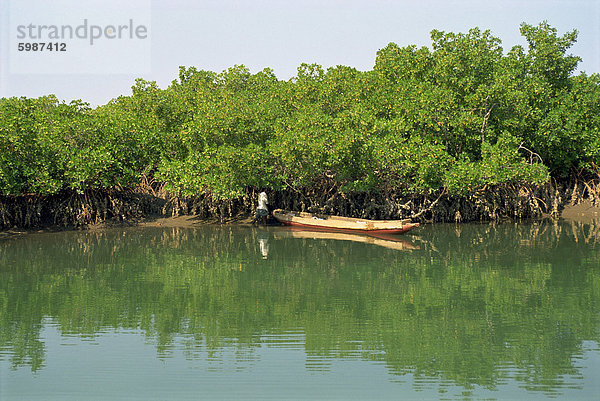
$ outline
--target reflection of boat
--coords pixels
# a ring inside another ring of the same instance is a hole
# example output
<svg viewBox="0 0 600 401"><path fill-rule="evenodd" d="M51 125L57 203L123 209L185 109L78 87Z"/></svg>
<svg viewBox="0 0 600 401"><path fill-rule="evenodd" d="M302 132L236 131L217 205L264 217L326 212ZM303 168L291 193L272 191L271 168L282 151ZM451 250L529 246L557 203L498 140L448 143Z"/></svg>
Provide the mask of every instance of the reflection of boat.
<svg viewBox="0 0 600 401"><path fill-rule="evenodd" d="M410 250L419 249L418 246L411 243L396 236L377 235L373 235L365 233L355 233L341 232L329 230L305 229L292 227L288 228L284 228L274 231L274 239L288 238L307 239L315 239L338 240L359 242L382 246L390 249L401 250Z"/></svg>
<svg viewBox="0 0 600 401"><path fill-rule="evenodd" d="M325 229L332 229L350 232L381 233L382 234L402 234L420 225L417 223L411 223L410 220L373 220L314 214L301 212L287 211L276 209L273 213L274 218L285 225L289 225L303 227Z"/></svg>

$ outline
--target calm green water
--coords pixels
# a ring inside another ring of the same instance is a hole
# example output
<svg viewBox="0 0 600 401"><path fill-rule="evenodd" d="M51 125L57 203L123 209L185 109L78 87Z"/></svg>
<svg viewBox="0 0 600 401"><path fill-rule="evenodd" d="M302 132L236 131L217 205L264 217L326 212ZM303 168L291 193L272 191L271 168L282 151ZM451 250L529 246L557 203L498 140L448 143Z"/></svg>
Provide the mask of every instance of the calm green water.
<svg viewBox="0 0 600 401"><path fill-rule="evenodd" d="M401 238L407 242L366 242L365 237L328 238L322 235L299 235L283 228L205 227L196 229L132 228L92 232L40 233L0 241L0 400L22 400L344 399L539 399L598 400L600 385L600 225L548 224L461 225L429 225Z"/></svg>

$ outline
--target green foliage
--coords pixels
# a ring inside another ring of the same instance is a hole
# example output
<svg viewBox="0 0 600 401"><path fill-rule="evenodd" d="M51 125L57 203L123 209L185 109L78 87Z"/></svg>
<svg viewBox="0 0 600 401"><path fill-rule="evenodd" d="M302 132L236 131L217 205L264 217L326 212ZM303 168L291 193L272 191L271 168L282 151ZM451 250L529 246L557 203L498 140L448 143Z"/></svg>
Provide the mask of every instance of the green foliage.
<svg viewBox="0 0 600 401"><path fill-rule="evenodd" d="M561 37L557 37L557 30L549 25L546 21L536 27L523 23L520 30L523 37L525 37L529 45L529 51L527 59L532 76L546 82L554 89L559 89L567 85L569 77L576 68L578 63L581 59L579 57L565 54L568 49L576 42L578 32L575 30L567 33Z"/></svg>
<svg viewBox="0 0 600 401"><path fill-rule="evenodd" d="M509 135L502 135L494 145L486 143L482 144L482 160L472 161L462 157L448 171L445 178L445 185L451 193L458 193L465 194L472 193L488 185L509 184L540 184L549 180L548 168L540 163L528 163L519 152L519 145L517 139Z"/></svg>
<svg viewBox="0 0 600 401"><path fill-rule="evenodd" d="M411 192L420 192L439 189L442 185L445 173L451 165L453 158L448 155L441 144L418 137L403 139L388 136L374 141L374 160L377 164L376 173L380 181L389 189L399 188Z"/></svg>
<svg viewBox="0 0 600 401"><path fill-rule="evenodd" d="M190 153L186 159L182 161L175 160L163 163L159 168L157 178L167 183L167 189L187 196L191 196L201 193L209 193L218 199L231 199L243 195L245 188L249 186L260 187L270 186L271 182L266 181L271 175L272 167L263 148L254 144L250 144L244 147L224 145L218 148L210 148L201 153L199 152Z"/></svg>
<svg viewBox="0 0 600 401"><path fill-rule="evenodd" d="M254 74L241 64L219 73L180 67L179 76L167 89L160 89L155 82L137 79L130 96L119 97L93 111L81 101L65 104L50 96L37 99L0 99L0 194L55 193L68 188L80 191L90 188L135 187L142 176L152 176L171 190L187 195L209 194L221 198L235 198L248 187L311 189L334 187L341 191L392 191L427 192L446 188L455 193L467 193L490 185L542 183L549 178L548 172L558 177L595 171L600 162L600 76L573 73L580 59L566 53L576 40L576 30L561 36L545 22L535 26L521 24L521 32L528 44L528 50L517 45L504 54L500 39L475 27L466 33L431 32L432 48L400 47L393 43L378 51L374 70L362 72L350 67L338 66L325 70L319 64L300 64L296 77L280 82L269 68Z"/></svg>
<svg viewBox="0 0 600 401"><path fill-rule="evenodd" d="M5 194L35 193L44 194L52 193L61 190L65 159L63 152L64 150L60 130L63 126L63 119L69 119L87 109L83 103L74 102L70 105L60 104L54 96L47 96L36 99L14 98L0 100L0 168L0 193Z"/></svg>

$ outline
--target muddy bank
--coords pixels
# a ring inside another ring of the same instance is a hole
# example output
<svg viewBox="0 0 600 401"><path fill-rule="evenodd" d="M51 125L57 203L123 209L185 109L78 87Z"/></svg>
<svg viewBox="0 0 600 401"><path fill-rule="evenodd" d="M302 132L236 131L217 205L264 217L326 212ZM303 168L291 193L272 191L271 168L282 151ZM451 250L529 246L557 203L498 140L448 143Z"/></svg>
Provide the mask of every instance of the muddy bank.
<svg viewBox="0 0 600 401"><path fill-rule="evenodd" d="M562 219L577 221L587 223L594 221L600 221L600 207L594 205L590 200L586 200L579 204L575 205L567 205L561 214Z"/></svg>
<svg viewBox="0 0 600 401"><path fill-rule="evenodd" d="M409 218L421 222L456 222L518 220L546 217L559 218L596 218L600 216L600 181L562 183L553 182L539 187L505 185L487 188L467 196L452 196L442 192L425 195L406 195L398 193L356 194L345 194L332 189L269 192L270 207L374 219L398 219ZM234 200L220 201L207 196L202 197L184 198L163 193L159 194L143 191L111 191L91 190L84 193L65 192L49 196L26 195L22 196L0 196L0 230L47 228L72 228L101 226L115 224L129 224L190 226L209 223L242 222L249 223L257 204L257 192L253 189L248 189L243 197Z"/></svg>

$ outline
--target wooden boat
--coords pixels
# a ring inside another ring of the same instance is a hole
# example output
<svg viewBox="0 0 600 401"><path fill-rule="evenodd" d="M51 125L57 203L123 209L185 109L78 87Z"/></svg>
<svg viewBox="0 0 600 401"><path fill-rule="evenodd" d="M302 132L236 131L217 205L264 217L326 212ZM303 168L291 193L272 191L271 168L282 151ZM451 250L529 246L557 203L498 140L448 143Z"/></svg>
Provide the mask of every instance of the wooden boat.
<svg viewBox="0 0 600 401"><path fill-rule="evenodd" d="M411 223L410 220L373 220L333 216L291 211L285 211L277 208L273 213L274 218L285 225L311 228L328 229L351 232L360 232L372 234L402 234L420 225L417 223Z"/></svg>

